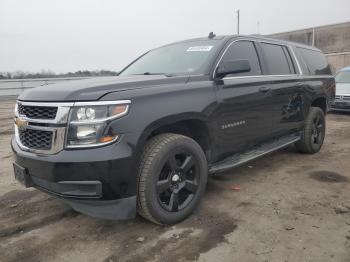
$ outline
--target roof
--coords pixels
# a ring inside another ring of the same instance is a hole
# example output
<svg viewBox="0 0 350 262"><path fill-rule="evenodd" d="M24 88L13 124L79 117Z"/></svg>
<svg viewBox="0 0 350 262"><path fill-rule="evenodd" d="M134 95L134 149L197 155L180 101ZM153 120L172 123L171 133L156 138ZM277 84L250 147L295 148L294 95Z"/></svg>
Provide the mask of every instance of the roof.
<svg viewBox="0 0 350 262"><path fill-rule="evenodd" d="M197 41L218 41L222 43L222 45L223 45L232 39L243 39L255 41L259 41L264 42L264 41L277 44L286 45L308 49L320 52L322 52L321 50L316 48L312 46L302 44L294 42L271 38L258 35L218 35L213 38L203 37L188 39L183 40L171 43L159 47L157 48L163 47L170 46L175 44L192 42Z"/></svg>
<svg viewBox="0 0 350 262"><path fill-rule="evenodd" d="M252 35L248 36L237 36L235 37L240 37L253 39L259 41L267 41L282 44L286 45L290 45L302 48L309 49L317 51L321 51L321 50L315 47L299 43L283 40L263 36L255 35Z"/></svg>
<svg viewBox="0 0 350 262"><path fill-rule="evenodd" d="M259 41L265 41L272 42L278 44L290 45L293 46L322 52L318 48L311 46L294 42L271 38L258 35L220 35L218 36L213 37L215 38L210 39L207 37L188 39L176 42L176 43L183 42L199 41L212 40L217 40L226 42L227 41L231 39L237 38L238 39L242 38L247 39Z"/></svg>

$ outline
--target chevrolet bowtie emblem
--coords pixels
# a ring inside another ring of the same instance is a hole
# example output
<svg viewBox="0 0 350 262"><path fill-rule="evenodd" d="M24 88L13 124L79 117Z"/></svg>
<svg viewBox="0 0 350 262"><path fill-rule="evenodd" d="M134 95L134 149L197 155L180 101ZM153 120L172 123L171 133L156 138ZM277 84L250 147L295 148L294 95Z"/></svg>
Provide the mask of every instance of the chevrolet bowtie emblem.
<svg viewBox="0 0 350 262"><path fill-rule="evenodd" d="M28 125L28 121L22 120L18 118L16 118L15 121L16 126L20 129L25 129L27 126Z"/></svg>

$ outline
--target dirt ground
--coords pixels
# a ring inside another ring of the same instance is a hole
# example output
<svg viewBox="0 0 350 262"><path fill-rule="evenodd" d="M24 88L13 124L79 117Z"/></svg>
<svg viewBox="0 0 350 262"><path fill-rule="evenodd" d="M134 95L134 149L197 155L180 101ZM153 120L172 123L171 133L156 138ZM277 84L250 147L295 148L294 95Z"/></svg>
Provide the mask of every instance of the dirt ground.
<svg viewBox="0 0 350 262"><path fill-rule="evenodd" d="M329 114L327 118L328 124L325 144L321 152L315 155L304 155L296 153L294 148L285 149L241 167L209 179L208 186L204 199L191 217L176 226L164 227L152 224L139 217L128 221L105 221L79 214L57 200L37 190L25 189L14 180L12 171L10 141L12 130L12 115L14 101L0 101L0 261L163 261L321 261L350 261L350 114Z"/></svg>

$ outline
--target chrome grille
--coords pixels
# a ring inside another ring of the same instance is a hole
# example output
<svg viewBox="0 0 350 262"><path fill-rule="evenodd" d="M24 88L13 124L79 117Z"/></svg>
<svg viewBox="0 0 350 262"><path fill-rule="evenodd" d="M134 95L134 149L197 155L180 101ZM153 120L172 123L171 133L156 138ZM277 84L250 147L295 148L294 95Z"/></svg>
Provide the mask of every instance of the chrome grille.
<svg viewBox="0 0 350 262"><path fill-rule="evenodd" d="M350 96L345 96L337 95L335 96L336 100L343 100L350 101Z"/></svg>
<svg viewBox="0 0 350 262"><path fill-rule="evenodd" d="M23 105L19 103L18 106L18 112L19 114L31 119L55 119L57 113L58 107L39 106Z"/></svg>
<svg viewBox="0 0 350 262"><path fill-rule="evenodd" d="M74 106L74 103L68 102L61 103L49 102L37 102L17 101L15 109L15 138L17 143L22 150L42 154L55 154L63 150L64 146L66 128L70 107Z"/></svg>
<svg viewBox="0 0 350 262"><path fill-rule="evenodd" d="M21 143L25 146L29 148L41 150L50 150L52 145L53 132L49 131L40 130L32 129L19 129L19 136Z"/></svg>

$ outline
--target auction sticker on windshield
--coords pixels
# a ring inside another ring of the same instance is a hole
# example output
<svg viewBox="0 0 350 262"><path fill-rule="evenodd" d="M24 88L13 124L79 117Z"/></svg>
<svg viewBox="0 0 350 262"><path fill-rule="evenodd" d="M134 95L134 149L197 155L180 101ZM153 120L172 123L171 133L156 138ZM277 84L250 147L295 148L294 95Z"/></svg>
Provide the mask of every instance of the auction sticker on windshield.
<svg viewBox="0 0 350 262"><path fill-rule="evenodd" d="M187 50L187 52L209 52L212 48L214 46L192 46L194 47L189 47Z"/></svg>

